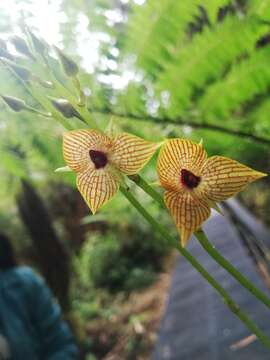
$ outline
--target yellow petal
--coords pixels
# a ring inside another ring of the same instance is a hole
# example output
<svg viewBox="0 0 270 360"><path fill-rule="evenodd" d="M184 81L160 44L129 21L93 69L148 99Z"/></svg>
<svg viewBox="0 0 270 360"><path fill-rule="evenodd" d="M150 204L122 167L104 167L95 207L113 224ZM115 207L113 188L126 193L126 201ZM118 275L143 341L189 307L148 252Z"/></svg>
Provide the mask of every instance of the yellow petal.
<svg viewBox="0 0 270 360"><path fill-rule="evenodd" d="M64 159L67 164L73 171L78 172L84 171L88 168L93 168L94 166L92 162L90 161L89 152L90 149L108 152L111 146L111 141L109 137L102 133L98 131L94 130L80 129L82 130L75 130L64 133L63 140L63 153Z"/></svg>
<svg viewBox="0 0 270 360"><path fill-rule="evenodd" d="M113 147L109 159L109 161L121 171L126 174L129 175L135 174L140 171L153 155L159 145L145 140L139 137L127 133L123 133L115 137L113 141Z"/></svg>
<svg viewBox="0 0 270 360"><path fill-rule="evenodd" d="M112 173L110 171L108 167L96 170L97 169L89 169L77 175L77 186L84 199L88 205L91 210L93 214L104 204L112 198L117 191L119 187L119 179Z"/></svg>
<svg viewBox="0 0 270 360"><path fill-rule="evenodd" d="M192 233L196 231L201 225L210 215L210 209L207 203L203 201L200 201L192 196L190 191L183 191L178 192L170 191L165 191L164 199L165 203L169 210L173 218L180 233L181 237L181 245L185 247Z"/></svg>
<svg viewBox="0 0 270 360"><path fill-rule="evenodd" d="M197 190L212 201L220 201L225 200L244 189L248 184L262 177L267 176L266 174L256 171L234 160L220 156L213 156L208 159L203 168L202 175L202 181Z"/></svg>
<svg viewBox="0 0 270 360"><path fill-rule="evenodd" d="M181 188L180 176L182 168L192 172L195 176L200 176L201 169L207 157L207 153L206 152L201 145L188 140L178 139L170 139L172 140L167 140L161 149L158 159L157 169L159 176L161 184L165 189L179 191Z"/></svg>

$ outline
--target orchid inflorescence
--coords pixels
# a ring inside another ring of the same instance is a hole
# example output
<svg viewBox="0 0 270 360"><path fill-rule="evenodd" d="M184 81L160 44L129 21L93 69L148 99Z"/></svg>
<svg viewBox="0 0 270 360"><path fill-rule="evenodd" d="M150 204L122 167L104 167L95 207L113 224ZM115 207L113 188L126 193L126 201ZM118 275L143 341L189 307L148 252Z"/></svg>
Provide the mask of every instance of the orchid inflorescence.
<svg viewBox="0 0 270 360"><path fill-rule="evenodd" d="M34 108L21 99L7 95L0 95L7 106L15 112L28 111L47 118L55 119L68 130L74 129L75 124L66 120L72 119L87 124L93 129L84 129L68 131L64 134L63 149L64 159L68 166L56 170L61 171L73 170L77 175L77 186L93 214L114 196L119 188L126 198L167 242L176 248L222 297L224 301L229 307L247 327L253 333L270 349L270 341L229 296L224 289L184 247L193 233L211 256L260 301L270 308L270 299L252 284L220 255L212 247L211 243L207 246L207 238L203 232L196 232L210 215L212 207L218 211L217 202L227 199L244 189L246 185L266 175L228 158L220 156L208 157L202 145L180 138L166 140L161 143L154 143L124 132L117 135L108 134L98 130L98 125L90 114L86 102L86 98L79 80L79 66L59 49L54 47L66 78L73 84L74 93L69 90L55 75L51 66L50 55L51 47L26 27L25 30L27 41L16 37L11 39L18 53L38 64L40 60L47 70L48 81L41 79L29 69L17 63L6 47L0 51L0 62L32 95L45 111ZM161 224L156 221L134 196L125 183L125 176L136 182L141 188L160 204L165 203L174 220L181 237L180 245ZM137 174L147 163L160 146L157 168L159 183L164 190L164 201L152 187ZM44 97L44 91L49 89L54 92Z"/></svg>
<svg viewBox="0 0 270 360"><path fill-rule="evenodd" d="M182 246L186 245L192 233L199 229L204 221L210 216L211 208L217 209L216 202L225 200L244 189L246 185L266 175L266 174L256 171L234 160L220 156L214 156L207 159L207 154L202 145L188 140L178 138L166 140L161 147L158 159L157 170L161 186L165 189L164 201L175 222L181 237ZM125 133L110 137L100 131L83 129L70 131L64 134L63 150L64 158L68 166L77 173L77 187L93 213L114 196L118 189L124 175L132 175L138 173L150 159L160 145L146 141L139 137Z"/></svg>
<svg viewBox="0 0 270 360"><path fill-rule="evenodd" d="M164 140L158 159L157 170L161 186L164 188L164 202L175 222L181 237L181 243L184 247L192 234L199 229L204 221L210 216L211 208L218 209L216 203L227 199L242 190L247 184L267 175L256 171L231 159L220 156L215 156L208 158L202 144L197 144L189 140L177 139ZM99 130L92 130L82 129L65 132L63 151L65 160L69 168L77 173L77 187L93 213L113 197L118 190L123 181L124 175L130 175L137 174L146 164L161 144L156 144L130 134L124 133L114 136L109 136ZM78 78L79 66L61 50L56 47L54 49L60 61L64 73L72 82L78 93L78 98L76 102L53 75L49 65L48 56L49 45L33 33L29 28L25 27L26 40L14 35L10 40L15 47L17 52L34 61L41 58L47 69L50 77L49 81L41 79L27 68L16 63L10 54L3 52L0 58L0 62L5 66L26 86L30 82L37 83L47 89L55 89L63 92L68 99L46 96L50 101L49 112L43 112L30 106L20 99L11 96L1 95L4 102L15 112L28 111L47 117L54 117L70 129L70 124L66 124L66 119L76 118L83 122L88 123L82 110L85 106L85 97ZM38 100L45 109L49 102L43 102L43 98L39 95ZM38 90L34 93L29 89L33 96L38 94Z"/></svg>

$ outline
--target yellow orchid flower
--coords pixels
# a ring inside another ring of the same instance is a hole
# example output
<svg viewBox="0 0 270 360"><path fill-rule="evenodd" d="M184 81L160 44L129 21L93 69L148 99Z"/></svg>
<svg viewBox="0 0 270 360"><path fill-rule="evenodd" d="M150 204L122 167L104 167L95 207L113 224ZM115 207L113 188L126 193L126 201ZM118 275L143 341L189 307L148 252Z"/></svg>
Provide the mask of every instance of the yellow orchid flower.
<svg viewBox="0 0 270 360"><path fill-rule="evenodd" d="M159 145L130 134L123 133L113 137L110 137L99 131L93 130L82 129L70 131L65 133L63 139L63 152L64 160L71 169L77 173L77 186L80 192L93 213L94 213L104 204L113 197L119 188L121 181L121 173L128 175L136 174L149 160L157 149Z"/></svg>
<svg viewBox="0 0 270 360"><path fill-rule="evenodd" d="M207 154L201 145L188 140L178 139L171 139L166 141L162 147L159 155L157 168L161 185L165 190L164 201L172 216L180 233L182 246L186 245L190 237L210 215L210 208L215 206L216 202L225 200L244 189L246 185L262 177L267 175L256 171L234 160L220 156L213 156L207 159Z"/></svg>

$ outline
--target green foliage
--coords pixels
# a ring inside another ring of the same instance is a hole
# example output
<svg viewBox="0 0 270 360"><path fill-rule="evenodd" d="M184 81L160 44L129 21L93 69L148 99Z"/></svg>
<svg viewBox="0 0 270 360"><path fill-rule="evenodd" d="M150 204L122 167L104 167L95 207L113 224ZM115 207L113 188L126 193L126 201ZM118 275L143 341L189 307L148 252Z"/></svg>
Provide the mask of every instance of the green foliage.
<svg viewBox="0 0 270 360"><path fill-rule="evenodd" d="M186 36L185 32L187 23L192 20L194 15L198 13L197 1L193 0L189 2L182 1L166 0L162 1L148 0L143 7L137 6L133 8L134 14L130 19L127 40L126 38L127 51L131 52L136 55L138 65L143 67L150 75L161 69L166 61L171 59L172 53L177 45L181 46Z"/></svg>
<svg viewBox="0 0 270 360"><path fill-rule="evenodd" d="M166 69L157 82L157 86L160 90L165 90L170 92L170 97L169 114L174 116L181 115L184 111L189 109L194 101L203 91L203 87L218 80L224 76L229 76L229 68L242 54L246 55L253 51L255 42L259 35L264 33L266 28L257 22L253 17L246 19L242 19L236 16L226 18L223 22L218 24L213 28L206 28L202 33L195 35L192 42L175 54L173 61L169 63ZM232 37L232 29L234 29L234 34ZM179 87L174 85L179 83Z"/></svg>
<svg viewBox="0 0 270 360"><path fill-rule="evenodd" d="M246 103L251 100L257 95L261 95L266 94L270 86L270 70L268 64L270 53L270 47L266 47L253 53L248 59L241 61L233 67L225 78L215 82L212 86L209 86L205 93L201 98L198 105L202 113L203 118L210 121L213 119L217 118L221 121L229 117L233 110L238 110L241 105Z"/></svg>
<svg viewBox="0 0 270 360"><path fill-rule="evenodd" d="M121 291L127 292L144 287L152 283L155 278L156 272L161 271L164 257L168 254L168 248L155 238L155 235L139 227L130 226L124 230L118 228L108 234L92 238L83 246L80 257L77 264L84 284L91 283L96 288L101 288L106 289L113 293Z"/></svg>
<svg viewBox="0 0 270 360"><path fill-rule="evenodd" d="M217 21L219 10L225 6L231 3L231 1L227 0L206 0L200 5L206 10L210 23L214 24Z"/></svg>

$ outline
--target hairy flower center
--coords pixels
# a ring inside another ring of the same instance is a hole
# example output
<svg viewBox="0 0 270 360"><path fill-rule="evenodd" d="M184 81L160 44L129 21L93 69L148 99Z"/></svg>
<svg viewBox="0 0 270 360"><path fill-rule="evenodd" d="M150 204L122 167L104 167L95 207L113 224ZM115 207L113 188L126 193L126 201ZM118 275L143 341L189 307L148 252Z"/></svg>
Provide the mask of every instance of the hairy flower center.
<svg viewBox="0 0 270 360"><path fill-rule="evenodd" d="M201 180L201 178L200 177L195 175L191 172L185 169L182 169L181 172L181 183L185 186L190 189L192 189L198 186Z"/></svg>
<svg viewBox="0 0 270 360"><path fill-rule="evenodd" d="M90 158L94 164L96 169L99 169L105 167L108 162L107 156L104 152L96 150L90 150L89 153Z"/></svg>

